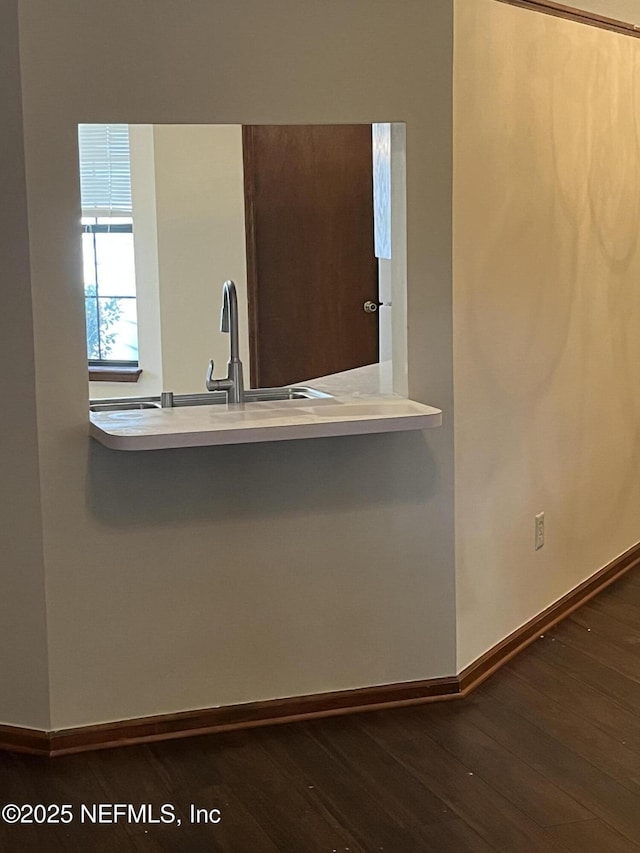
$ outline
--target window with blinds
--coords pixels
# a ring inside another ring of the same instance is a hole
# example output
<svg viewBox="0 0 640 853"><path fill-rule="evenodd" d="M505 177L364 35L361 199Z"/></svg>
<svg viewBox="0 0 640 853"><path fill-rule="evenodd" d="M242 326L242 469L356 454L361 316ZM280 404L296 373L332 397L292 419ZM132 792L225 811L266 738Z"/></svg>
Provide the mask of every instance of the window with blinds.
<svg viewBox="0 0 640 853"><path fill-rule="evenodd" d="M83 216L107 217L116 216L132 216L129 128L127 124L81 124L78 131L79 137L81 200Z"/></svg>
<svg viewBox="0 0 640 853"><path fill-rule="evenodd" d="M82 230L88 361L90 365L136 365L138 360L134 242L130 158L129 129L127 124L80 124L78 130L82 219Z"/></svg>

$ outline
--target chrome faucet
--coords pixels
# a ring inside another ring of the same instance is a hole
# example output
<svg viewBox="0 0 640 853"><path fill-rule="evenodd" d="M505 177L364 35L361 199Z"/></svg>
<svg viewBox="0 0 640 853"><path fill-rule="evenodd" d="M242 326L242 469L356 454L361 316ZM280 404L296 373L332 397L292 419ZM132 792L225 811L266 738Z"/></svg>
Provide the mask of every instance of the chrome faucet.
<svg viewBox="0 0 640 853"><path fill-rule="evenodd" d="M227 377L223 379L213 379L215 361L211 360L207 371L206 386L209 391L223 390L227 395L227 403L244 403L243 367L239 355L238 308L236 288L234 281L228 280L223 284L223 301L221 314L220 331L230 334L230 356Z"/></svg>

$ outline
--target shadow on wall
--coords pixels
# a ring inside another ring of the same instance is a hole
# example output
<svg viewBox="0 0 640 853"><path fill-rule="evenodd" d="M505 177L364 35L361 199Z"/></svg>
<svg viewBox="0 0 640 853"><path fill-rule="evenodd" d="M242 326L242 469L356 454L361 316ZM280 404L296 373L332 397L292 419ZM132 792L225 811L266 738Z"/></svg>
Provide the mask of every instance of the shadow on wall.
<svg viewBox="0 0 640 853"><path fill-rule="evenodd" d="M424 435L419 432L402 433L275 442L271 443L137 452L124 452L109 450L95 441L90 441L86 495L89 511L102 524L123 528L188 523L201 520L214 523L241 518L267 518L273 516L294 516L367 507L427 503L440 490L440 478L432 452Z"/></svg>

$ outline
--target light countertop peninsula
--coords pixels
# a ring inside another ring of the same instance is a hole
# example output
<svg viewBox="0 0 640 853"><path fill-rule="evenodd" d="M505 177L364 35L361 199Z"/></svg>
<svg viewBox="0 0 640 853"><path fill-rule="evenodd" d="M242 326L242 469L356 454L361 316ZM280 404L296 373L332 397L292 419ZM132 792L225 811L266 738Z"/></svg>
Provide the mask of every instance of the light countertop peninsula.
<svg viewBox="0 0 640 853"><path fill-rule="evenodd" d="M386 362L294 384L308 386L333 396L329 397L224 405L206 405L90 413L90 435L108 448L119 450L146 450L272 441L425 429L440 426L442 422L442 410L393 394L391 387L391 364Z"/></svg>

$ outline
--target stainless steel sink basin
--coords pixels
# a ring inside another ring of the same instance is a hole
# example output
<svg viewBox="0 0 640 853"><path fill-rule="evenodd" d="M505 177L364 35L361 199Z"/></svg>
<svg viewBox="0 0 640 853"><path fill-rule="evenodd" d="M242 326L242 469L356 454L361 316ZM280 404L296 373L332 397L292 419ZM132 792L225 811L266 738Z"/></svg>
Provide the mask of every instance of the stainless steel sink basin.
<svg viewBox="0 0 640 853"><path fill-rule="evenodd" d="M90 401L90 411L97 412L105 412L131 410L154 409L160 407L160 403L150 400L142 400L133 398L131 399L121 399L117 400L111 399L107 399L103 401L96 400Z"/></svg>
<svg viewBox="0 0 640 853"><path fill-rule="evenodd" d="M307 387L280 387L274 388L244 389L244 403L268 402L307 399L330 398L332 395ZM221 404L226 404L227 396L225 392L212 391L200 394L181 395L177 394L173 396L173 406L176 407Z"/></svg>
<svg viewBox="0 0 640 853"><path fill-rule="evenodd" d="M244 403L267 402L308 399L330 399L332 395L307 386L279 387L252 389L244 389ZM160 397L148 397L146 398L124 398L96 399L90 401L90 412L106 412L162 408ZM196 394L179 394L169 395L169 405L165 408L212 405L225 405L228 397L224 391L212 391Z"/></svg>
<svg viewBox="0 0 640 853"><path fill-rule="evenodd" d="M272 388L244 389L245 401L250 402L271 401L299 399L330 398L332 395L310 387L302 386L296 387Z"/></svg>

